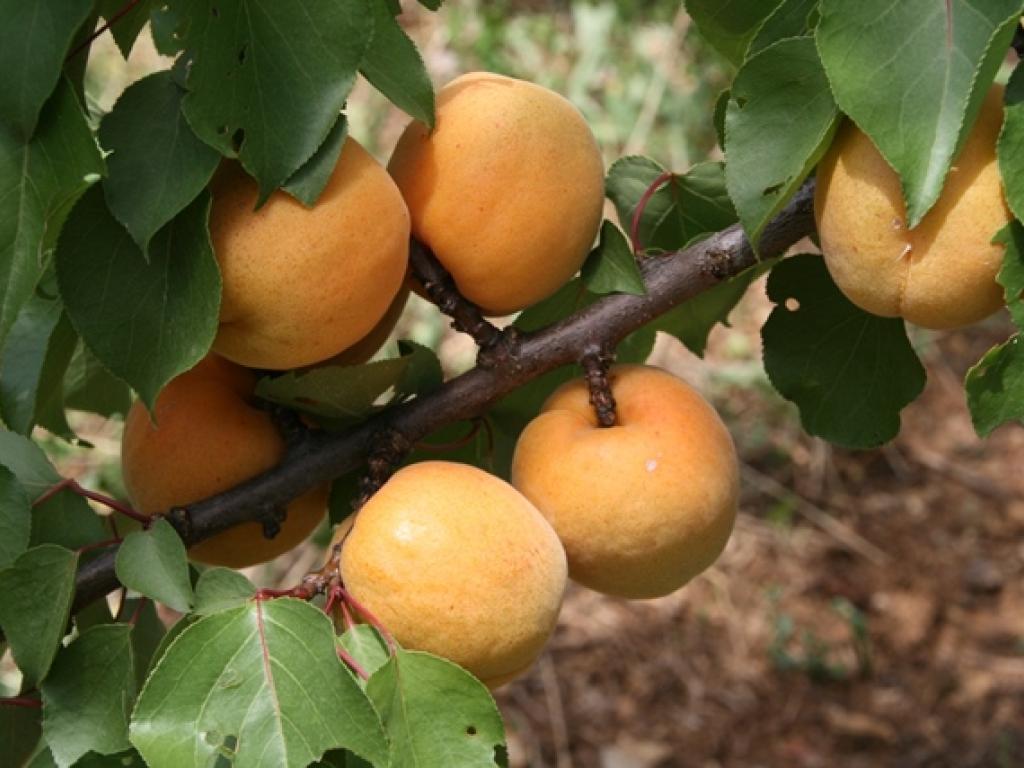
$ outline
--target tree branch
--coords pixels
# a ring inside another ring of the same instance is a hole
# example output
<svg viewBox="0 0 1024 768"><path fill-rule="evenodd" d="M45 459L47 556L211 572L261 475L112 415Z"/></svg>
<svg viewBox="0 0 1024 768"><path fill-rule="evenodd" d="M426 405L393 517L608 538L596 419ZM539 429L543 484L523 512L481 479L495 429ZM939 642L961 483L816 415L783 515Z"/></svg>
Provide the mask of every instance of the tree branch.
<svg viewBox="0 0 1024 768"><path fill-rule="evenodd" d="M389 410L344 433L331 434L312 431L295 441L280 465L234 488L175 512L187 516L187 526L178 521L176 526L189 546L232 527L259 517L261 509L281 507L307 491L355 469L367 457L377 435L391 430L412 444L446 424L475 417L499 399L552 369L579 361L588 348L613 346L626 335L677 305L756 264L757 258L739 226L735 225L680 252L644 259L642 269L648 292L642 296L622 294L609 295L556 324L523 337L514 352L492 367L477 367L447 382L437 391ZM797 241L813 232L813 180L804 185L785 209L764 230L760 247L762 259L779 256ZM76 578L75 611L119 587L113 568L117 549L112 547L83 565Z"/></svg>

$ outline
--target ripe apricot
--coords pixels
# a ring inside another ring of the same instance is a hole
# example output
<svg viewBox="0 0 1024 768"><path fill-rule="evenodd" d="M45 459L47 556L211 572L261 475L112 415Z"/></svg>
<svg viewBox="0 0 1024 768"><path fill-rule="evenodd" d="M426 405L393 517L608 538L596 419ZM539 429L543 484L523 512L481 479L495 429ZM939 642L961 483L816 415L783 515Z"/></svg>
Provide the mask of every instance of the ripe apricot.
<svg viewBox="0 0 1024 768"><path fill-rule="evenodd" d="M224 491L274 466L282 459L286 447L269 415L249 402L257 379L252 372L211 354L191 370L173 379L161 392L155 405L154 420L140 401L133 404L126 418L121 457L125 485L136 508L147 515L162 513ZM285 519L277 536L267 540L259 523L246 523L223 532L190 548L190 557L203 563L239 568L269 560L297 545L314 530L326 513L327 488L320 488L304 494L289 505Z"/></svg>
<svg viewBox="0 0 1024 768"><path fill-rule="evenodd" d="M413 235L428 246L452 275L461 293L489 314L498 315L516 312L553 294L577 272L591 247L601 222L604 190L602 157L592 133L578 110L559 94L536 84L481 71L457 78L438 91L435 129L431 131L419 121L410 123L398 143L388 166L410 209Z"/></svg>
<svg viewBox="0 0 1024 768"><path fill-rule="evenodd" d="M531 500L552 525L566 549L571 579L598 591L628 598L651 598L671 593L711 565L723 550L733 527L738 501L738 463L731 437L714 409L696 391L675 376L652 367L625 365L612 368L609 379L617 405L617 424L607 428L598 427L587 385L581 380L570 381L554 392L519 438L513 458L512 484Z"/></svg>
<svg viewBox="0 0 1024 768"><path fill-rule="evenodd" d="M354 597L376 615L402 646L450 658L494 688L524 672L535 659L555 626L566 582L565 554L553 530L535 508L509 484L472 466L448 462L430 461L410 465L398 471L358 512L353 528L342 545L340 569L343 582Z"/></svg>
<svg viewBox="0 0 1024 768"><path fill-rule="evenodd" d="M408 263L409 214L398 190L386 172L355 140L348 138L332 175L316 204L308 209L285 193L278 190L256 211L257 185L236 163L225 163L214 177L210 231L223 282L221 316L214 352L248 367L281 370L313 364L341 353L366 336L382 318L400 290Z"/></svg>
<svg viewBox="0 0 1024 768"><path fill-rule="evenodd" d="M830 273L840 290L856 305L875 315L904 318L920 326L937 329L958 327L978 321L997 310L1003 304L1003 293L995 279L1003 258L1003 246L990 243L993 237L1012 217L1004 198L996 157L996 143L1002 121L1003 88L995 85L987 95L976 123L948 176L938 201L914 229L909 229L899 178L864 132L847 122L818 167L815 209L821 246Z"/></svg>

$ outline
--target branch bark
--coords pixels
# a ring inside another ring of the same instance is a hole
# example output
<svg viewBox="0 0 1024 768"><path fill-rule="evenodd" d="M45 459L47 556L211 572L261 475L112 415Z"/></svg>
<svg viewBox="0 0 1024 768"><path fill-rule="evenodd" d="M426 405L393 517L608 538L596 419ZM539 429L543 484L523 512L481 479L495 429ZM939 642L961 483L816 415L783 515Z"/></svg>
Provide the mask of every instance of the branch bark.
<svg viewBox="0 0 1024 768"><path fill-rule="evenodd" d="M366 458L378 434L391 431L413 444L445 424L478 416L499 399L549 370L578 361L589 348L610 348L629 333L681 303L756 264L757 258L739 226L735 225L701 242L676 253L646 259L641 265L648 293L642 296L619 294L608 296L552 326L524 336L513 352L492 367L477 367L447 382L440 390L387 411L342 434L310 432L293 445L280 465L234 488L190 506L170 518L189 546L229 528L262 517L265 510L279 508L307 491L357 468ZM794 243L813 232L813 181L809 181L763 232L760 248L762 259L782 255ZM119 587L114 570L116 547L83 564L76 578L75 611Z"/></svg>

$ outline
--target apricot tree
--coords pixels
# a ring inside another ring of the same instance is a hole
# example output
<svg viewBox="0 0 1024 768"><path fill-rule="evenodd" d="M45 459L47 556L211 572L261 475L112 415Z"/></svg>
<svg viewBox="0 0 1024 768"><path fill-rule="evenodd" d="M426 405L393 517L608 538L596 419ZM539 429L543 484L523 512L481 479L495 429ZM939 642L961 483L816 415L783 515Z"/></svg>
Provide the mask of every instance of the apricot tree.
<svg viewBox="0 0 1024 768"><path fill-rule="evenodd" d="M730 437L707 402L672 376L640 367L661 331L702 355L708 335L764 273L773 310L762 328L764 369L780 395L796 404L806 432L850 448L878 447L898 434L901 410L920 394L926 377L903 320L942 328L979 320L1005 303L1015 326L1023 328L1024 78L1016 65L1024 0L861 0L686 0L699 32L736 69L732 85L708 111L726 160L669 170L650 157L623 157L604 170L588 126L567 100L540 86L490 74L469 75L435 92L419 53L398 22L399 0L3 0L0 63L0 559L0 628L19 686L0 700L4 760L14 765L480 766L505 764L503 724L488 690L523 671L539 653L555 621L567 575L606 592L644 598L676 588L710 564L725 544L736 512L736 464ZM118 500L60 476L41 446L43 433L76 442L67 410L127 417L121 461L131 500ZM979 435L1024 417L1024 354L1018 333L981 358L965 379L966 399ZM434 351L407 341L379 352L412 289L425 295L480 347L475 368L446 380ZM142 33L175 63L130 85L105 115L84 99L92 42L108 33L126 55ZM387 172L349 136L344 104L361 76L412 119ZM321 566L293 585L261 590L231 568L264 560L296 544L325 516L338 526ZM156 602L182 615L169 629L157 618ZM487 315L521 310L510 324L493 324ZM604 193L618 222L599 220Z"/></svg>

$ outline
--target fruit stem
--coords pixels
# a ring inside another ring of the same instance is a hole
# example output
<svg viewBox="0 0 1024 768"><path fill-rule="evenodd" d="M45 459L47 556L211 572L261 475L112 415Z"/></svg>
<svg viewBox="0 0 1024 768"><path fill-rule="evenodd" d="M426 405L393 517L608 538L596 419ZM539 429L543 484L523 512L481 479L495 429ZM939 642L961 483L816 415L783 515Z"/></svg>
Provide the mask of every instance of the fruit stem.
<svg viewBox="0 0 1024 768"><path fill-rule="evenodd" d="M413 275L422 286L430 299L446 315L452 318L452 327L471 336L479 348L477 364L485 368L497 367L511 359L518 345L518 333L512 325L503 330L486 320L479 308L461 294L450 274L427 247L415 240L410 241L410 264Z"/></svg>
<svg viewBox="0 0 1024 768"><path fill-rule="evenodd" d="M42 704L41 700L36 698L25 696L17 696L13 697L0 697L0 706L5 706L27 708L41 708Z"/></svg>
<svg viewBox="0 0 1024 768"><path fill-rule="evenodd" d="M99 37L109 29L118 21L133 9L141 0L128 0L114 15L71 51L65 56L65 62L70 61L82 51L86 49Z"/></svg>
<svg viewBox="0 0 1024 768"><path fill-rule="evenodd" d="M99 503L142 524L145 528L152 522L149 517L138 512L129 506L111 497L85 488L72 478L63 478L38 497L33 503L33 507L38 506L47 501L61 491L66 489L82 497Z"/></svg>
<svg viewBox="0 0 1024 768"><path fill-rule="evenodd" d="M643 249L639 234L640 222L648 204L652 197L662 186L675 177L674 173L667 171L659 175L649 186L645 191L638 202L631 221L630 236L634 254L639 255L643 254Z"/></svg>
<svg viewBox="0 0 1024 768"><path fill-rule="evenodd" d="M591 348L582 357L580 363L584 369L584 375L587 382L590 394L590 402L594 409L599 427L607 428L616 425L616 404L608 377L609 368L613 357L601 348Z"/></svg>
<svg viewBox="0 0 1024 768"><path fill-rule="evenodd" d="M344 649L340 645L336 645L337 655L347 666L351 668L354 673L364 680L368 680L369 676L360 664Z"/></svg>
<svg viewBox="0 0 1024 768"><path fill-rule="evenodd" d="M394 639L390 632L386 629L380 620L362 604L357 600L343 587L339 585L338 588L342 599L371 626L378 631L384 640L388 647L390 655L394 655L397 649Z"/></svg>

